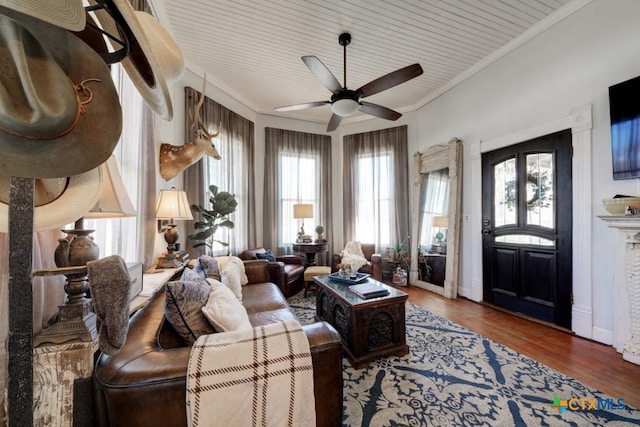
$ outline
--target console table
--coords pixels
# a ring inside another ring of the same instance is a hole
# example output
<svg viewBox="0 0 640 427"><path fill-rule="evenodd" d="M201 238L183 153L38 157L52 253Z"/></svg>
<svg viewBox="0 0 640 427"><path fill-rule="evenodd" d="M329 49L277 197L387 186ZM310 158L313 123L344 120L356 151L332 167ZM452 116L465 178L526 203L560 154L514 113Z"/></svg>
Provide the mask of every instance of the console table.
<svg viewBox="0 0 640 427"><path fill-rule="evenodd" d="M316 243L294 243L292 247L293 251L296 252L305 254L306 258L305 267L314 266L316 265L316 254L319 253L327 252L327 248L328 246L326 242L320 242Z"/></svg>

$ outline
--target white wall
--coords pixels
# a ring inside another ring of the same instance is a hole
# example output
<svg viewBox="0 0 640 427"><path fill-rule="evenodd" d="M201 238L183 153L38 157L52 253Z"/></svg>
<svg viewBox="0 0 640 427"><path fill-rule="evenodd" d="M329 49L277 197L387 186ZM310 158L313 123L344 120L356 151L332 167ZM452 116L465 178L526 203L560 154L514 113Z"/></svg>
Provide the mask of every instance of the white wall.
<svg viewBox="0 0 640 427"><path fill-rule="evenodd" d="M601 205L601 199L616 194L640 194L637 180L617 181L612 180L608 102L608 87L613 84L640 75L640 26L636 23L640 13L640 2L632 0L596 0L427 105L416 112L417 136L413 150L423 150L430 145L444 143L454 136L461 138L465 146L463 176L463 211L471 216L470 221L481 221L480 213L471 211L470 207L476 205L481 194L471 194L470 145L507 135L566 117L574 109L590 103L593 107L592 184L593 192L591 212L593 244L590 249L592 264L579 267L592 269L593 328L604 332L612 330L612 299L614 234L596 215L606 214ZM465 222L462 227L461 262L461 287L471 289L472 262L471 249L464 241L469 239L470 223ZM592 336L597 339L607 333L597 333Z"/></svg>
<svg viewBox="0 0 640 427"><path fill-rule="evenodd" d="M444 144L453 136L460 138L464 144L463 193L463 212L470 215L470 221L462 224L460 283L463 292L470 290L473 267L470 245L465 245L473 221L480 221L480 213L469 209L478 203L480 195L471 193L470 145L494 139L566 117L576 108L591 104L593 113L591 185L593 189L591 210L593 245L589 248L576 248L590 252L591 264L578 267L592 270L593 329L601 332L592 336L604 342L612 327L613 306L612 301L614 234L597 216L605 213L600 200L618 193L640 195L639 180L616 181L612 180L608 104L608 86L640 75L640 0L595 0L589 4L413 113L407 113L396 123L376 119L345 124L332 133L333 173L333 202L335 247L341 247L342 225L342 135L408 124L409 131L410 176L414 176L412 154L435 144ZM324 134L327 124L300 121L259 114L210 84L206 95L256 123L256 205L259 213L263 207L264 145L265 126ZM182 137L184 84L200 89L202 72L194 67L195 72L187 72L179 83L173 97L175 117L171 124L162 124L160 136L179 141ZM258 223L258 243L262 238L262 225ZM411 207L417 206L411 191ZM428 74L430 64L422 64Z"/></svg>

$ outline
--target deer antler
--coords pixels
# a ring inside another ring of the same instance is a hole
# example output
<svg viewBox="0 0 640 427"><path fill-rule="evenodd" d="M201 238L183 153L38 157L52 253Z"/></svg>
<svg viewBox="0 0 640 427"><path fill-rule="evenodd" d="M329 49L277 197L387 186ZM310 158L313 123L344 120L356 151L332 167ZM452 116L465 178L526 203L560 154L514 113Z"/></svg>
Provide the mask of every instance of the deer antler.
<svg viewBox="0 0 640 427"><path fill-rule="evenodd" d="M195 106L195 112L192 116L191 111L189 111L190 123L190 129L196 129L196 138L205 139L211 140L219 134L219 127L217 132L213 133L209 133L207 126L205 126L202 120L201 115L201 110L204 103L206 91L206 71L203 79L203 88L200 96Z"/></svg>

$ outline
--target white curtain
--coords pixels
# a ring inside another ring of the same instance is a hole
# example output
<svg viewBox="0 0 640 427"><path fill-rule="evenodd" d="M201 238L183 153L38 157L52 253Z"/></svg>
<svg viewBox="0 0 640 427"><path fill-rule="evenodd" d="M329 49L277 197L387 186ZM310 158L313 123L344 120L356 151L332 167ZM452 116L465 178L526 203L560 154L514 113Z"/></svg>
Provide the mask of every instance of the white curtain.
<svg viewBox="0 0 640 427"><path fill-rule="evenodd" d="M151 252L145 251L145 223L152 219L153 213L149 215L146 205L146 200L155 198L155 180L152 173L154 169L148 167L148 146L154 147L153 124L154 116L149 111L137 90L120 65L112 65L112 74L120 99L123 112L123 130L119 141L113 153L116 158L122 179L129 197L137 211L138 215L134 217L115 219L101 219L85 220L85 228L95 230L93 237L100 249L100 257L117 254L128 262L144 262L146 267L150 267L152 260L143 257Z"/></svg>
<svg viewBox="0 0 640 427"><path fill-rule="evenodd" d="M229 243L228 248L214 242L212 251L203 247L193 248L194 241L185 238L187 250L193 258L207 252L213 255L235 254L247 248L255 245L256 234L255 217L255 197L251 187L254 183L254 123L209 98L205 98L200 116L209 131L217 131L218 135L212 140L222 159L218 160L206 156L184 171L184 188L190 203L210 208L208 186L215 185L221 190L235 195L238 205L236 211L230 216L235 225L234 229L220 228L214 238ZM201 94L191 87L185 87L185 109L186 115L185 142L195 138L195 130L189 127L189 116ZM187 234L191 234L196 231L191 220L186 222Z"/></svg>
<svg viewBox="0 0 640 427"><path fill-rule="evenodd" d="M434 171L422 175L422 180L420 200L419 233L419 240L418 245L428 248L431 244L435 242L435 236L439 229L433 227L433 221L436 216L448 216L447 210L449 205L449 180L448 169L443 169L438 171Z"/></svg>
<svg viewBox="0 0 640 427"><path fill-rule="evenodd" d="M377 250L382 251L387 247L393 247L403 241L406 245L409 234L409 204L407 138L407 125L383 130L344 136L343 178L344 184L343 204L344 210L344 241L355 240L368 243L375 243Z"/></svg>
<svg viewBox="0 0 640 427"><path fill-rule="evenodd" d="M264 245L278 254L293 254L292 247L303 220L293 218L293 204L304 203L313 205L313 218L304 219L305 234L313 236L317 225L323 225L326 239L332 243L332 221L330 197L331 175L331 141L329 136L266 127L265 170L264 194L269 195L264 198ZM332 249L328 248L328 253L332 253Z"/></svg>

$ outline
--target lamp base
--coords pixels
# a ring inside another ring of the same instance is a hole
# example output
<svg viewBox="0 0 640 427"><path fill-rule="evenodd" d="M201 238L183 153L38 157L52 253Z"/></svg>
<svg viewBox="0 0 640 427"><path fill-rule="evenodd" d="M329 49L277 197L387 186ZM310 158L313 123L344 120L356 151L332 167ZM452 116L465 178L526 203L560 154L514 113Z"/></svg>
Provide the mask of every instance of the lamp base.
<svg viewBox="0 0 640 427"><path fill-rule="evenodd" d="M189 254L185 251L181 250L179 251L169 252L160 257L157 258L156 269L179 268L183 266L187 263L189 259Z"/></svg>
<svg viewBox="0 0 640 427"><path fill-rule="evenodd" d="M96 322L97 318L96 314L91 311L91 302L84 302L79 304L69 304L59 306L59 320L52 325L46 328L39 334L34 337L32 346L37 347L45 343L56 344L61 344L73 340L78 340L86 342L97 339L97 327Z"/></svg>

